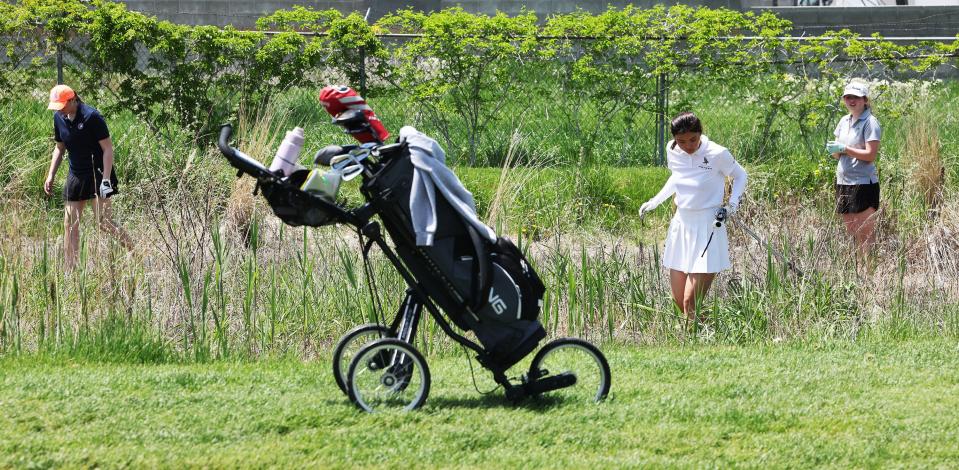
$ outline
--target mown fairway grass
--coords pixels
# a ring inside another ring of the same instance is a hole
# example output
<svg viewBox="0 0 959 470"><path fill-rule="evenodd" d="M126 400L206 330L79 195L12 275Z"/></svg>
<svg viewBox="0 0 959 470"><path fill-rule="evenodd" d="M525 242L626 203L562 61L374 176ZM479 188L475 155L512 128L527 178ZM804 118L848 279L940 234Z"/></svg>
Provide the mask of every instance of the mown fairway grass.
<svg viewBox="0 0 959 470"><path fill-rule="evenodd" d="M507 404L499 391L485 397L474 391L463 355L429 357L435 386L424 409L413 413L370 415L359 412L335 389L325 357L317 362L272 361L186 365L107 365L7 357L0 362L0 467L175 467L341 467L607 468L627 466L730 467L947 467L959 464L959 350L954 339L736 346L606 347L615 379L610 401L597 406L539 401L516 407ZM491 382L485 373L477 378L480 389L488 389Z"/></svg>

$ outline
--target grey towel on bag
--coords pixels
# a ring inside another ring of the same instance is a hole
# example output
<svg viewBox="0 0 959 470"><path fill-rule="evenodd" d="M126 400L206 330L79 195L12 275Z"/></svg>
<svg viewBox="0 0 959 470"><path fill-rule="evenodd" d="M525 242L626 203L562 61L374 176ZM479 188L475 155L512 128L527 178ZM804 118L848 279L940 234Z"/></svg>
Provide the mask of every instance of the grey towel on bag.
<svg viewBox="0 0 959 470"><path fill-rule="evenodd" d="M414 170L410 200L410 208L413 228L416 234L416 245L421 246L431 246L437 228L436 207L436 191L438 191L461 216L483 236L493 243L498 239L494 231L480 220L477 215L473 196L463 185L458 178L445 164L445 152L436 141L410 126L405 126L400 130L399 139L408 143Z"/></svg>

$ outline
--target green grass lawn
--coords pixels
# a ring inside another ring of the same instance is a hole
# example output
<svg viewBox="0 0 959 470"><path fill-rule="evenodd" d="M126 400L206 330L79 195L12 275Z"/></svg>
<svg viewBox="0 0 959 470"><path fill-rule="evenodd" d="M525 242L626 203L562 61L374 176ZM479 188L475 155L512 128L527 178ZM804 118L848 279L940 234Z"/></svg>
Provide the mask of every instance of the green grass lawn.
<svg viewBox="0 0 959 470"><path fill-rule="evenodd" d="M507 404L500 391L484 396L474 391L464 356L430 356L434 389L422 411L367 415L353 408L332 382L327 357L315 363L280 361L194 365L121 365L76 363L29 358L0 360L0 467L175 467L192 466L365 467L604 468L630 466L729 467L945 467L959 465L959 350L954 340L731 346L607 347L614 378L610 400L600 405L532 401L518 407ZM477 378L481 390L493 384L486 373Z"/></svg>

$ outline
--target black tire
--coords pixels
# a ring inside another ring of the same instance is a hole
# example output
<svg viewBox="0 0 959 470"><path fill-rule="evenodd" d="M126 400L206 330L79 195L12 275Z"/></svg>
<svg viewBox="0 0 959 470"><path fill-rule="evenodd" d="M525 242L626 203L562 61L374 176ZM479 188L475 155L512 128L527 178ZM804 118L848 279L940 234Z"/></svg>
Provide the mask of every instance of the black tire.
<svg viewBox="0 0 959 470"><path fill-rule="evenodd" d="M349 395L349 393L344 375L348 370L351 362L357 352L368 343L378 339L393 337L388 327L378 324L365 324L354 328L342 336L334 349L332 363L333 371L333 375L337 385L344 394Z"/></svg>
<svg viewBox="0 0 959 470"><path fill-rule="evenodd" d="M527 376L536 380L557 376L564 373L571 373L577 378L574 385L549 392L550 396L557 395L565 400L599 402L607 398L611 385L611 371L605 356L592 343L576 338L559 338L548 343L538 351L531 363Z"/></svg>
<svg viewBox="0 0 959 470"><path fill-rule="evenodd" d="M351 363L347 377L347 385L351 401L364 411L371 412L394 410L410 411L423 405L428 397L431 383L431 375L425 359L412 345L395 338L375 340L363 347L356 355Z"/></svg>

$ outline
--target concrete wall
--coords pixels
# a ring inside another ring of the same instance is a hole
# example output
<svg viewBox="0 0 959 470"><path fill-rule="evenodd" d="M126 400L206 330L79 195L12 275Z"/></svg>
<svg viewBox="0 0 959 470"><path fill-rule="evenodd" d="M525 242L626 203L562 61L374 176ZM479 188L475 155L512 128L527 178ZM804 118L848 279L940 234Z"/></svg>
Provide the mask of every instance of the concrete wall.
<svg viewBox="0 0 959 470"><path fill-rule="evenodd" d="M221 26L231 24L242 29L252 28L257 18L281 9L299 5L320 9L334 8L344 12L360 12L365 14L368 8L370 20L375 20L392 11L408 6L423 11L435 11L458 5L469 11L490 14L500 11L510 14L518 14L524 6L542 16L581 9L592 12L601 12L612 6L621 8L629 4L644 7L660 4L684 3L741 10L772 11L794 23L796 35L820 34L824 31L846 28L865 34L877 32L886 36L955 36L959 30L959 0L952 6L812 7L751 7L771 3L767 0L721 0L675 1L642 0L632 2L601 0L579 1L517 0L465 0L455 1L433 0L376 0L287 1L215 0L130 0L125 2L130 9L182 24L208 24Z"/></svg>
<svg viewBox="0 0 959 470"><path fill-rule="evenodd" d="M241 29L253 28L257 19L276 10L289 8L297 4L318 9L337 9L341 11L365 11L368 1L320 1L316 2L294 1L210 0L133 0L124 2L130 10L137 11L179 24L196 25L210 25L223 26L231 24Z"/></svg>
<svg viewBox="0 0 959 470"><path fill-rule="evenodd" d="M602 12L610 5L621 8L629 4L644 7L661 4L691 3L682 1L644 0L631 2L598 0L585 1L515 0L495 0L489 1L471 0L461 1L426 0L284 1L215 0L129 0L123 1L130 9L182 24L207 24L221 26L231 24L241 29L253 28L257 18L275 11L297 5L319 9L333 8L345 12L359 12L364 15L369 8L369 19L373 21L393 11L406 7L422 11L435 11L455 6L461 6L468 11L490 14L500 11L512 15L518 14L524 6L542 16L555 13L566 13L581 9L592 12ZM742 0L704 0L692 3L716 8L742 9Z"/></svg>
<svg viewBox="0 0 959 470"><path fill-rule="evenodd" d="M712 8L743 9L743 0L715 0L681 1L646 0L634 1L565 1L531 0L524 1L502 0L485 1L481 0L461 0L459 1L449 1L435 2L445 8L459 5L468 11L495 14L498 10L508 14L518 14L524 6L542 16L558 13L568 13L580 9L594 13L598 13L607 10L609 6L621 8L631 5L640 8L648 8L658 5L690 4L706 6Z"/></svg>
<svg viewBox="0 0 959 470"><path fill-rule="evenodd" d="M802 33L817 35L829 30L836 30L844 28L863 34L878 32L884 36L913 37L934 37L939 36L955 38L959 30L959 6L890 6L868 7L844 7L828 6L826 7L765 7L752 9L756 11L771 11L782 17L792 21L797 35Z"/></svg>

